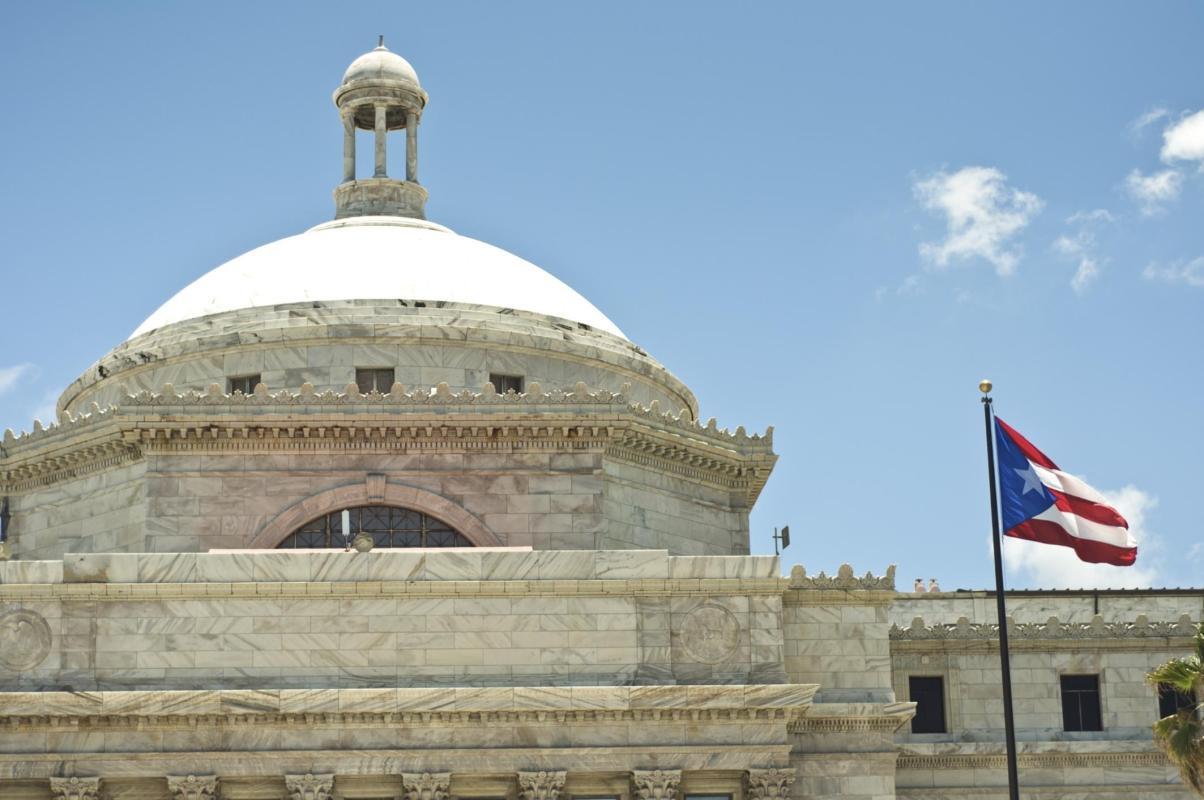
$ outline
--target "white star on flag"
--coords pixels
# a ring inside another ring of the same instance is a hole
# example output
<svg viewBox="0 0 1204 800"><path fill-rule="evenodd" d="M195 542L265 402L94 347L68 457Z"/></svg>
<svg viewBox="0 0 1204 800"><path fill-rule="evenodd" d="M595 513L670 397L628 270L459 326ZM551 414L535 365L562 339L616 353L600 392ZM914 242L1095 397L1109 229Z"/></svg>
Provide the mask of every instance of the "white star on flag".
<svg viewBox="0 0 1204 800"><path fill-rule="evenodd" d="M1043 485L1031 463L1026 470L1012 468L1021 478L1025 482L1022 491L1022 495L1032 491L1041 493Z"/></svg>

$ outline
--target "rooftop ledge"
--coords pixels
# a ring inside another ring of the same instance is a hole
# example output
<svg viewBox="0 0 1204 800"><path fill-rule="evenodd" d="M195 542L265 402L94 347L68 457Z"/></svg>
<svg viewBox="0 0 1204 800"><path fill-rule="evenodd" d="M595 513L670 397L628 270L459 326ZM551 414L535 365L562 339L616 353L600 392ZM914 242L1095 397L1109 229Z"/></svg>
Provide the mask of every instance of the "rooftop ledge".
<svg viewBox="0 0 1204 800"><path fill-rule="evenodd" d="M666 550L534 551L523 548L444 548L436 549L376 549L366 552L335 550L253 550L198 553L68 553L62 561L0 561L0 584L219 584L404 582L409 585L438 582L498 582L717 579L768 580L777 588L781 570L778 556L669 556Z"/></svg>
<svg viewBox="0 0 1204 800"><path fill-rule="evenodd" d="M795 719L806 712L819 686L812 684L703 685L554 687L414 688L52 692L1 692L0 718L125 717L151 718L213 715L247 717L319 714L419 714L426 725L432 717L459 715L539 715L613 713L660 719L742 712L738 717Z"/></svg>

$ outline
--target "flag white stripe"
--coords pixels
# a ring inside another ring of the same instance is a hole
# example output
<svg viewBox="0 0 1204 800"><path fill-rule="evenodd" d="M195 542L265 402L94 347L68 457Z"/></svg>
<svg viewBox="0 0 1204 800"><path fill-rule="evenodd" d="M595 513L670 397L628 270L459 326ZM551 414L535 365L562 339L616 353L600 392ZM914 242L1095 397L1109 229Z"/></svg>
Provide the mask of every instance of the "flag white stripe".
<svg viewBox="0 0 1204 800"><path fill-rule="evenodd" d="M1105 525L1091 521L1070 513L1063 512L1054 505L1039 514L1035 515L1032 519L1052 522L1064 528L1070 535L1080 539L1095 541L1123 548L1132 548L1137 546L1135 540L1127 529L1122 527Z"/></svg>
<svg viewBox="0 0 1204 800"><path fill-rule="evenodd" d="M1107 500L1096 490L1075 476L1059 470L1052 470L1045 468L1030 461L1039 478L1046 486L1072 496L1110 506Z"/></svg>

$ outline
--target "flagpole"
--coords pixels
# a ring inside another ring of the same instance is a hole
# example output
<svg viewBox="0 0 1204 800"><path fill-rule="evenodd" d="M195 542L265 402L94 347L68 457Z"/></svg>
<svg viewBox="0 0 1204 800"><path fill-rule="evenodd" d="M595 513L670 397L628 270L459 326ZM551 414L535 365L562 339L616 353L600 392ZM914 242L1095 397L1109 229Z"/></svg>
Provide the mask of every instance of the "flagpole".
<svg viewBox="0 0 1204 800"><path fill-rule="evenodd" d="M996 586L997 615L999 623L999 645L1002 681L1009 795L1009 800L1020 800L1010 670L1010 663L1003 575L1001 535L997 491L996 461L994 447L993 402L989 394L993 385L988 379L979 383L983 406L986 437L992 524L992 537Z"/></svg>

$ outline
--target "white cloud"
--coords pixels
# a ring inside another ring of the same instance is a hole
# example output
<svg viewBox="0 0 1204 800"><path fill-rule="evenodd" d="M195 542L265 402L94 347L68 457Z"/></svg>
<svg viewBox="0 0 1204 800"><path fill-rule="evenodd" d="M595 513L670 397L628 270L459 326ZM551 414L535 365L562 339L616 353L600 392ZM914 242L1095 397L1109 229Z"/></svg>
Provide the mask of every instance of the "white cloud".
<svg viewBox="0 0 1204 800"><path fill-rule="evenodd" d="M1160 546L1157 536L1146 527L1146 514L1158 505L1157 498L1130 484L1118 490L1102 492L1109 504L1115 507L1128 522L1130 531L1138 543L1138 558L1136 564L1126 567L1087 563L1080 560L1071 548L1037 543L1005 537L1004 556L1005 564L1024 586L1035 588L1132 588L1158 586L1162 581L1158 562Z"/></svg>
<svg viewBox="0 0 1204 800"><path fill-rule="evenodd" d="M1198 288L1204 288L1204 257L1198 257L1189 261L1162 265L1152 262L1145 267L1142 274L1145 279L1161 281L1172 284L1183 284Z"/></svg>
<svg viewBox="0 0 1204 800"><path fill-rule="evenodd" d="M999 275L1006 276L1014 272L1020 256L1019 247L1013 243L1014 237L1027 226L1040 211L1044 203L1037 195L1010 187L1004 174L999 169L971 165L952 173L939 172L914 184L914 193L926 209L944 215L947 228L944 241L923 243L920 247L921 256L937 267L944 268L953 262L981 258L992 264Z"/></svg>
<svg viewBox="0 0 1204 800"><path fill-rule="evenodd" d="M1102 223L1112 223L1116 221L1116 217L1107 209L1099 208L1088 211L1079 211L1067 218L1067 224Z"/></svg>
<svg viewBox="0 0 1204 800"><path fill-rule="evenodd" d="M1162 160L1169 163L1176 160L1204 162L1204 111L1197 111L1168 126L1163 133L1163 145L1161 151Z"/></svg>
<svg viewBox="0 0 1204 800"><path fill-rule="evenodd" d="M1145 113L1130 123L1130 129L1134 134L1139 135L1149 126L1165 118L1169 117L1169 110L1159 107L1151 110Z"/></svg>
<svg viewBox="0 0 1204 800"><path fill-rule="evenodd" d="M17 364L17 365L6 367L0 367L0 395L4 395L14 388L22 378L32 373L34 369L31 364Z"/></svg>
<svg viewBox="0 0 1204 800"><path fill-rule="evenodd" d="M1145 175L1135 169L1125 178L1125 186L1130 195L1138 202L1144 215L1148 216L1158 213L1165 204L1177 198L1182 186L1182 176L1178 171L1171 169Z"/></svg>
<svg viewBox="0 0 1204 800"><path fill-rule="evenodd" d="M1095 229L1100 225L1113 222L1114 216L1105 209L1096 209L1089 211L1078 212L1066 220L1067 224L1075 228L1074 233L1061 235L1052 243L1055 253L1067 260L1075 262L1077 266L1071 281L1072 288L1078 293L1082 293L1099 275L1102 264L1106 261L1096 254L1096 240Z"/></svg>

